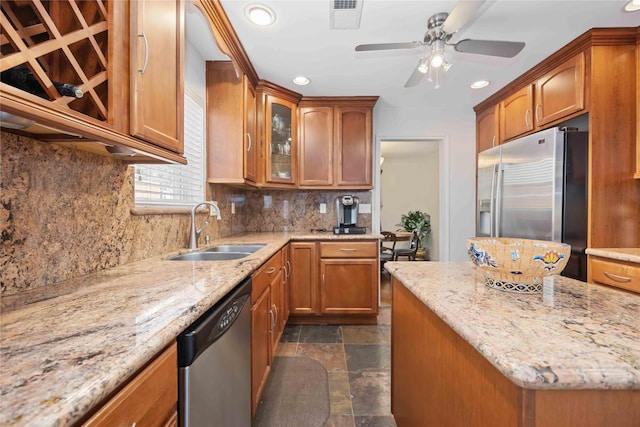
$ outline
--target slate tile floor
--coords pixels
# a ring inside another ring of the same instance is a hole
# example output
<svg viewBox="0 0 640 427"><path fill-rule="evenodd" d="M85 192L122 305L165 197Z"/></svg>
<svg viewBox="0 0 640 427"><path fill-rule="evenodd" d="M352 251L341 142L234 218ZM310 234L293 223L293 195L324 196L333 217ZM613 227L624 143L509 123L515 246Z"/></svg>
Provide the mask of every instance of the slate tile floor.
<svg viewBox="0 0 640 427"><path fill-rule="evenodd" d="M285 328L276 356L303 356L318 360L328 370L331 413L325 427L354 427L358 426L377 427L395 427L396 425L390 410L390 296L388 275L382 273L381 284L381 306L377 325L290 325Z"/></svg>

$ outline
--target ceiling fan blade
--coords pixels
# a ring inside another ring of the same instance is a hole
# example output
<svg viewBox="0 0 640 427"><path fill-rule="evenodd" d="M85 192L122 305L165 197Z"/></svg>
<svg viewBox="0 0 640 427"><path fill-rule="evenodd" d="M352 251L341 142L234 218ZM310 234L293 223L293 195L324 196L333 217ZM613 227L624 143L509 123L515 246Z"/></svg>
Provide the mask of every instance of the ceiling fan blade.
<svg viewBox="0 0 640 427"><path fill-rule="evenodd" d="M365 44L358 45L355 47L355 51L375 51L379 50L402 49L410 49L422 46L424 44L418 40L413 42L393 43Z"/></svg>
<svg viewBox="0 0 640 427"><path fill-rule="evenodd" d="M423 59L421 58L407 81L404 86L405 88L409 87L413 87L416 86L421 83L421 82L425 76L425 74L419 71L419 66Z"/></svg>
<svg viewBox="0 0 640 427"><path fill-rule="evenodd" d="M455 50L459 52L502 57L511 58L518 54L525 46L524 42L499 41L489 40L478 40L464 39L454 45Z"/></svg>
<svg viewBox="0 0 640 427"><path fill-rule="evenodd" d="M487 0L467 1L469 0L460 0L456 5L445 21L442 26L442 31L443 31L449 34L453 34L462 28L477 12Z"/></svg>

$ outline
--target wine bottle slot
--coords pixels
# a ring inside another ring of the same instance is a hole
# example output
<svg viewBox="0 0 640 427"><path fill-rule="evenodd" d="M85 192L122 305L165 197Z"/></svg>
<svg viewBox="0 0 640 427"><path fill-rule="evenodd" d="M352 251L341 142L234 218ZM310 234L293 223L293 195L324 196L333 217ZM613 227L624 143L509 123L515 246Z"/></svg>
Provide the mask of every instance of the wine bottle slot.
<svg viewBox="0 0 640 427"><path fill-rule="evenodd" d="M48 98L46 92L40 83L29 69L29 68L23 65L14 67L0 73L0 81L9 85L44 98ZM78 98L83 98L83 91L78 87L72 84L66 83L62 83L52 80L52 83L60 95Z"/></svg>

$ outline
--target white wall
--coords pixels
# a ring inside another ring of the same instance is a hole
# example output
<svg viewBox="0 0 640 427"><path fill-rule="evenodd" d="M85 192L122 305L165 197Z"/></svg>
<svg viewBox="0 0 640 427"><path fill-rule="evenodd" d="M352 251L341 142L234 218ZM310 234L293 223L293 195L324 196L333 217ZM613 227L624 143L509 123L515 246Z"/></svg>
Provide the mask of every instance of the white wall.
<svg viewBox="0 0 640 427"><path fill-rule="evenodd" d="M465 239L475 234L475 115L472 109L459 109L454 105L435 105L417 109L388 108L377 106L374 110L374 132L377 142L381 139L406 138L444 138L448 146L448 161L441 166L446 177L444 182L447 187L448 200L444 200L448 205L449 218L440 218L441 222L447 226L449 239L445 247L448 247L448 253L440 254L440 260L463 261L468 259L465 248Z"/></svg>
<svg viewBox="0 0 640 427"><path fill-rule="evenodd" d="M386 156L382 169L380 189L381 199L381 222L382 230L392 231L398 229L397 225L400 221L401 215L411 211L420 210L430 215L431 223L431 233L425 245L429 250L431 260L439 260L439 170L439 156L437 150L430 153L426 153L415 156Z"/></svg>

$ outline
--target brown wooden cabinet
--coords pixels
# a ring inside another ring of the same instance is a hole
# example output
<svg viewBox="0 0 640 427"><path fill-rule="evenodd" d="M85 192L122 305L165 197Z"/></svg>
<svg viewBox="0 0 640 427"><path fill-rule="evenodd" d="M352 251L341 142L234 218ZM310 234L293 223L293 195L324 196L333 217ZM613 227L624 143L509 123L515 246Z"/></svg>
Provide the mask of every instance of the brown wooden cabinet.
<svg viewBox="0 0 640 427"><path fill-rule="evenodd" d="M4 112L36 122L19 132L38 140L52 142L104 155L110 155L105 147L110 146L135 150L133 156L121 158L127 163L187 163L182 154L182 77L183 28L182 2L107 2L90 0L77 2L35 0L27 2L3 2L3 16L2 59L0 71L4 72L18 66L26 66L44 90L36 95L11 85L5 74L0 85L0 103ZM59 95L51 81L70 83L79 87L85 93L80 99ZM144 64L148 57L144 78L136 69ZM145 38L138 35L137 30L144 31ZM150 49L145 51L145 39Z"/></svg>
<svg viewBox="0 0 640 427"><path fill-rule="evenodd" d="M307 97L300 101L299 188L333 188L372 189L372 113L377 97Z"/></svg>
<svg viewBox="0 0 640 427"><path fill-rule="evenodd" d="M299 157L299 186L332 186L334 182L334 175L333 171L334 157L333 143L334 135L334 108L329 106L300 106L299 111L299 132L300 136Z"/></svg>
<svg viewBox="0 0 640 427"><path fill-rule="evenodd" d="M543 129L553 127L578 116L583 116L589 132L589 156L588 183L589 189L587 246L592 248L613 247L620 248L640 246L640 234L638 185L640 158L639 115L640 90L637 86L640 79L639 28L596 28L588 31L476 106L474 110L479 115L496 104L500 104L501 141L505 141Z"/></svg>
<svg viewBox="0 0 640 427"><path fill-rule="evenodd" d="M535 105L534 109L535 127L540 128L584 109L585 91L584 81L585 77L584 52L581 52L555 68L536 81L535 86Z"/></svg>
<svg viewBox="0 0 640 427"><path fill-rule="evenodd" d="M282 291L282 297L280 329L283 332L290 314L290 277L291 273L290 252L289 243L281 249L282 257L282 265L283 273L282 284L283 282Z"/></svg>
<svg viewBox="0 0 640 427"><path fill-rule="evenodd" d="M259 185L276 188L280 187L291 188L296 186L297 182L298 131L297 112L297 104L301 96L288 90L261 80L256 87L259 137L260 148L259 173Z"/></svg>
<svg viewBox="0 0 640 427"><path fill-rule="evenodd" d="M358 323L375 323L375 317L378 312L378 241L350 241L344 240L337 242L333 241L309 242L291 242L291 266L292 274L290 295L291 307L290 323L337 323L341 322Z"/></svg>
<svg viewBox="0 0 640 427"><path fill-rule="evenodd" d="M251 349L251 392L252 414L255 414L265 384L272 365L272 361L286 322L282 320L287 309L283 309L283 299L285 294L284 285L284 275L282 251L278 251L252 275L251 340L252 344Z"/></svg>
<svg viewBox="0 0 640 427"><path fill-rule="evenodd" d="M87 427L108 427L118 425L134 425L156 427L177 426L177 400L178 388L177 381L178 377L177 366L177 347L174 342L136 376L119 392L105 404L87 421L82 426Z"/></svg>
<svg viewBox="0 0 640 427"><path fill-rule="evenodd" d="M504 141L520 136L534 129L534 121L532 113L533 103L533 85L528 85L508 96L500 102L500 124L501 122L500 134L503 142Z"/></svg>
<svg viewBox="0 0 640 427"><path fill-rule="evenodd" d="M500 109L498 104L495 104L476 114L476 135L477 147L476 154L499 145L501 141L499 131L500 126L499 117L499 113Z"/></svg>
<svg viewBox="0 0 640 427"><path fill-rule="evenodd" d="M290 250L290 267L291 271L290 276L290 311L291 315L315 315L318 311L318 270L317 247L316 242L292 242L289 244Z"/></svg>
<svg viewBox="0 0 640 427"><path fill-rule="evenodd" d="M131 135L179 153L183 153L183 142L184 98L183 93L184 69L184 4L182 0L166 1L139 0L131 4Z"/></svg>
<svg viewBox="0 0 640 427"><path fill-rule="evenodd" d="M207 180L212 183L245 184L255 185L257 179L258 143L256 137L256 98L255 91L246 75L237 77L235 68L230 61L207 61L206 67L207 97Z"/></svg>
<svg viewBox="0 0 640 427"><path fill-rule="evenodd" d="M640 293L640 264L611 259L604 258L588 255L588 281L616 287L635 292Z"/></svg>

